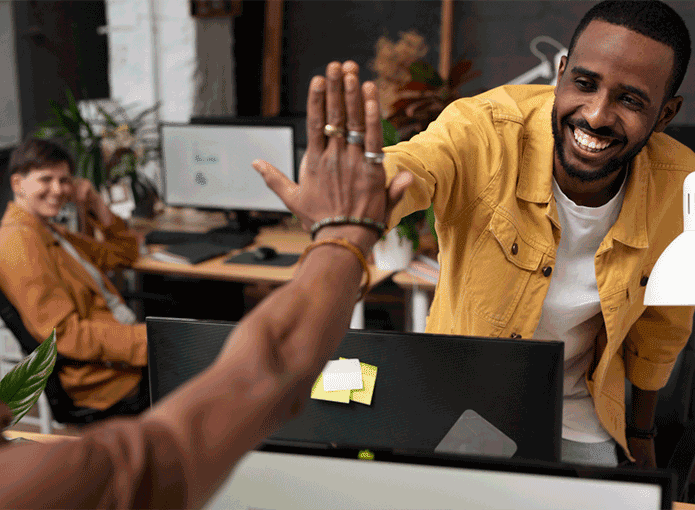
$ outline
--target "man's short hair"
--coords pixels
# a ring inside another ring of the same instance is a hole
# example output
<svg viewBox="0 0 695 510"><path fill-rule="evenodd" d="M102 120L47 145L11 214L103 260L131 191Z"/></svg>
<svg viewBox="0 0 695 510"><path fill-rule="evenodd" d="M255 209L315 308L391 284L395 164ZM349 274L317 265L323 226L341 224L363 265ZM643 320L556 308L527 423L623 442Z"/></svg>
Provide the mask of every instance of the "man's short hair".
<svg viewBox="0 0 695 510"><path fill-rule="evenodd" d="M17 173L26 176L31 170L56 166L62 163L67 163L71 174L74 174L75 167L73 159L67 150L55 141L40 139L31 137L26 139L11 152L9 163L9 171L10 175Z"/></svg>
<svg viewBox="0 0 695 510"><path fill-rule="evenodd" d="M670 79L669 90L664 100L675 96L684 78L691 55L691 42L689 32L682 18L668 5L658 0L616 1L606 0L595 5L586 13L575 30L571 40L568 52L568 59L572 52L578 39L591 21L598 20L621 26L669 46L674 52L674 65Z"/></svg>

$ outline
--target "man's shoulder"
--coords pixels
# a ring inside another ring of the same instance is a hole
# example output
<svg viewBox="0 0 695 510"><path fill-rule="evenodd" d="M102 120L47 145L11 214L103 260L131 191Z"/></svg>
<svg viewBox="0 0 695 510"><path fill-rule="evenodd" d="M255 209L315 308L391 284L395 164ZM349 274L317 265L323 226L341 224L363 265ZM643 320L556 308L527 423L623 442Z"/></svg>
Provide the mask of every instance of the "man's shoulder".
<svg viewBox="0 0 695 510"><path fill-rule="evenodd" d="M651 136L645 148L649 163L653 170L668 170L686 172L690 172L695 171L695 153L688 147L665 133L659 133L655 132Z"/></svg>
<svg viewBox="0 0 695 510"><path fill-rule="evenodd" d="M525 119L547 105L552 99L554 95L554 87L549 85L504 85L489 90L473 97L464 99L459 101L469 100L481 105L486 104L491 106L493 114L502 117L507 117L512 121L516 116L521 122Z"/></svg>

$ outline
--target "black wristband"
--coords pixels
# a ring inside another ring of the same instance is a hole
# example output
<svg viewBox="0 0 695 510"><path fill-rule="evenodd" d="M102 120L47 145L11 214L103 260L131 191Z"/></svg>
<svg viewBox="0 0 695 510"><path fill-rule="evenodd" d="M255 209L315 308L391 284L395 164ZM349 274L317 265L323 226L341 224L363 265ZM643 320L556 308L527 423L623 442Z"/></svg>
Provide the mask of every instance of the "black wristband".
<svg viewBox="0 0 695 510"><path fill-rule="evenodd" d="M657 427L655 423L651 430L646 430L634 427L635 426L629 425L626 428L626 438L650 439L654 439L657 435Z"/></svg>

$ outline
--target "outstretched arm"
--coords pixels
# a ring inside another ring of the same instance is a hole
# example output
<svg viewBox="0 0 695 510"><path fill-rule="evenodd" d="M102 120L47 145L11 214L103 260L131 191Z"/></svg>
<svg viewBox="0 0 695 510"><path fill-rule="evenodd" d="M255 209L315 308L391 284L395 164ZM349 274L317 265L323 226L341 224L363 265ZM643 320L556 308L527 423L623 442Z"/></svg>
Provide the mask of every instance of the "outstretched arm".
<svg viewBox="0 0 695 510"><path fill-rule="evenodd" d="M213 365L139 418L114 420L90 429L81 441L67 444L10 446L0 451L0 507L188 507L200 507L219 486L242 455L302 408L313 382L344 335L357 296L362 270L356 254L338 244L316 246L305 258L294 280L277 290L240 322ZM308 105L309 146L298 186L287 187L270 164L261 161L253 164L290 208L306 220L317 221L327 217L352 216L382 221L410 183L410 176L397 177L387 190L382 165L363 161L363 149L378 153L381 142L381 127L375 86L367 83L361 90L356 75L345 75L339 63L328 66L327 78L317 77L312 81ZM379 236L367 227L338 225L319 230L316 241L343 238L366 254ZM366 125L364 147L347 143L343 137L324 138L322 132L326 121L337 127Z"/></svg>

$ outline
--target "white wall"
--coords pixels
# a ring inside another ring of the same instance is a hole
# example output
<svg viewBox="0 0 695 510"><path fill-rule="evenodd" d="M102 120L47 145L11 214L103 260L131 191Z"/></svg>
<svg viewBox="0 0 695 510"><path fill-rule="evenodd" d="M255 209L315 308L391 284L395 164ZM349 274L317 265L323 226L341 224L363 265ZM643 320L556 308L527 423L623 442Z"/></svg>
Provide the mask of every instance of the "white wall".
<svg viewBox="0 0 695 510"><path fill-rule="evenodd" d="M21 128L17 72L15 59L16 55L14 30L12 10L12 2L8 0L0 0L0 135L0 148L5 148L18 144L21 139Z"/></svg>
<svg viewBox="0 0 695 510"><path fill-rule="evenodd" d="M125 107L133 106L132 111L136 113L160 101L161 105L157 115L151 116L151 127L156 127L158 122L189 122L194 102L194 76L196 67L195 26L188 0L106 0L106 12L109 47L109 74L111 97ZM143 171L159 185L160 181L158 165L152 163Z"/></svg>

